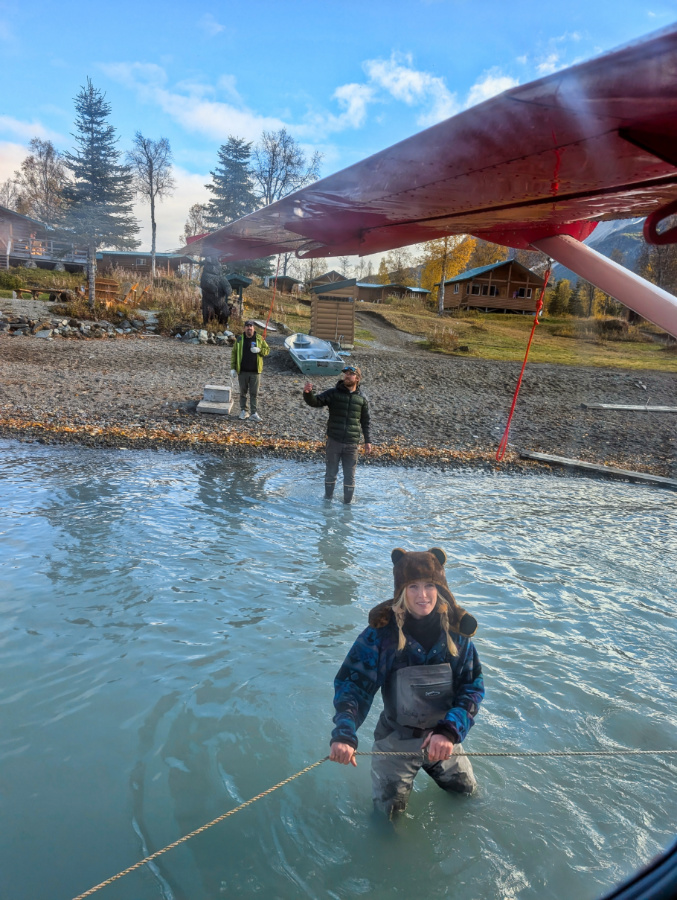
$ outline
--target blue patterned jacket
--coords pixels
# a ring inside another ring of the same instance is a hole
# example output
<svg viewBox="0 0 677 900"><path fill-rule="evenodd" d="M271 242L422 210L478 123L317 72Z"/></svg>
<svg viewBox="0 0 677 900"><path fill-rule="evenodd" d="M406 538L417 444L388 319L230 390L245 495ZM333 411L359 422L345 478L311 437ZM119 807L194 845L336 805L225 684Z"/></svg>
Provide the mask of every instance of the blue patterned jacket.
<svg viewBox="0 0 677 900"><path fill-rule="evenodd" d="M377 691L382 688L391 672L411 665L436 665L447 662L451 665L455 690L454 703L441 722L446 727L444 731L454 733L454 743L462 742L472 726L485 692L481 665L475 647L468 637L451 633L458 650L458 656L449 655L444 632L427 654L418 642L408 637L403 651L397 651L398 632L393 620L383 627L377 628L369 626L357 638L338 672L334 683L335 689L334 704L336 711L333 721L335 725L330 742L342 742L357 748L358 742L356 733L368 714Z"/></svg>

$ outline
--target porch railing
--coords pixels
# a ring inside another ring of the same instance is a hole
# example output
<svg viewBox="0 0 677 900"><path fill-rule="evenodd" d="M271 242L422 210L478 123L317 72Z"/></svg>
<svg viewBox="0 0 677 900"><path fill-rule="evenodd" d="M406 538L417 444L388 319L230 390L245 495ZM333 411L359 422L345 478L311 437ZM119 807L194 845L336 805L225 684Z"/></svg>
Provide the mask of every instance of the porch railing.
<svg viewBox="0 0 677 900"><path fill-rule="evenodd" d="M55 240L40 240L36 239L22 240L13 239L9 256L21 259L30 259L59 262L87 263L87 248Z"/></svg>

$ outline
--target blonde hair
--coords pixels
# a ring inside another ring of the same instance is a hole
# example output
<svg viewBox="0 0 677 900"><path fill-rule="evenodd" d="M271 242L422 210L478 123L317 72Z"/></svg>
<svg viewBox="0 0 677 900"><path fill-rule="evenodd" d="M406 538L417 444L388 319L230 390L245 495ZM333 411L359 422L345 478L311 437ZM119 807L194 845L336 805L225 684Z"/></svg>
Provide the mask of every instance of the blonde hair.
<svg viewBox="0 0 677 900"><path fill-rule="evenodd" d="M398 651L404 649L406 645L406 639L403 630L405 616L408 610L406 603L406 584L393 604L392 608L399 634L398 645ZM446 635L446 642L447 648L451 656L458 656L458 651L454 642L450 635L448 614L449 608L448 602L438 592L437 601L435 609L440 615L440 623Z"/></svg>

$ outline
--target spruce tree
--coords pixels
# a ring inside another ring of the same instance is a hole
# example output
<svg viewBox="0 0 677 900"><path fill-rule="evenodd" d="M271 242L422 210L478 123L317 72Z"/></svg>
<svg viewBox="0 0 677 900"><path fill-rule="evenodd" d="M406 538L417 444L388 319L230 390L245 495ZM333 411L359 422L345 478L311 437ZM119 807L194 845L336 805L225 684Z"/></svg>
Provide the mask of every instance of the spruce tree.
<svg viewBox="0 0 677 900"><path fill-rule="evenodd" d="M67 204L64 227L71 239L87 242L88 252L89 298L90 305L94 305L95 296L96 252L99 247L114 247L121 250L136 248L139 242L135 239L140 227L131 213L134 193L132 173L129 167L119 163L121 153L116 147L117 139L114 127L106 121L112 110L103 93L94 87L89 77L86 86L81 89L75 100L77 115L74 153L65 153L65 163L72 173L72 181L64 190L64 198Z"/></svg>
<svg viewBox="0 0 677 900"><path fill-rule="evenodd" d="M205 186L214 195L207 205L207 222L216 228L242 217L255 210L258 204L254 193L250 167L251 151L251 144L240 138L229 136L227 143L220 147L218 153L218 163L214 171L210 171L213 181Z"/></svg>
<svg viewBox="0 0 677 900"><path fill-rule="evenodd" d="M568 310L569 314L576 317L584 317L584 311L582 293L583 286L580 280L578 280L570 296Z"/></svg>

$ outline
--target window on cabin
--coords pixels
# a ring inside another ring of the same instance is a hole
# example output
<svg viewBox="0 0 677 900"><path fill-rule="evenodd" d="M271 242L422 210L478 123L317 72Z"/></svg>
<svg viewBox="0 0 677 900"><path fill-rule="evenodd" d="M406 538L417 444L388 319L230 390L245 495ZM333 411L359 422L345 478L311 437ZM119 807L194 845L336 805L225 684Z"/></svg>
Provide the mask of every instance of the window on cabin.
<svg viewBox="0 0 677 900"><path fill-rule="evenodd" d="M517 298L532 298L532 288L519 288L516 293Z"/></svg>
<svg viewBox="0 0 677 900"><path fill-rule="evenodd" d="M146 259L138 258L137 258L135 262L136 267L137 266L143 266L147 264Z"/></svg>
<svg viewBox="0 0 677 900"><path fill-rule="evenodd" d="M458 293L459 291L459 285L457 282L454 286L454 293Z"/></svg>
<svg viewBox="0 0 677 900"><path fill-rule="evenodd" d="M482 286L473 284L471 287L471 293L474 295L480 295L481 291L481 287Z"/></svg>
<svg viewBox="0 0 677 900"><path fill-rule="evenodd" d="M497 296L498 292L496 285L482 285L482 296L493 296L491 297Z"/></svg>

